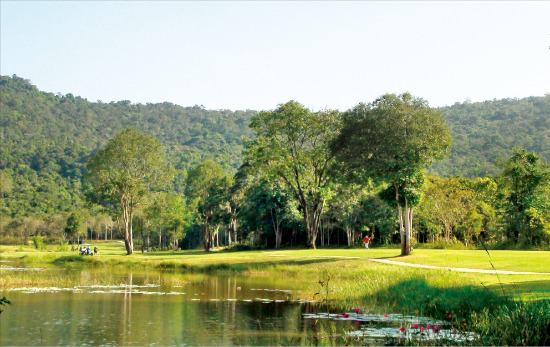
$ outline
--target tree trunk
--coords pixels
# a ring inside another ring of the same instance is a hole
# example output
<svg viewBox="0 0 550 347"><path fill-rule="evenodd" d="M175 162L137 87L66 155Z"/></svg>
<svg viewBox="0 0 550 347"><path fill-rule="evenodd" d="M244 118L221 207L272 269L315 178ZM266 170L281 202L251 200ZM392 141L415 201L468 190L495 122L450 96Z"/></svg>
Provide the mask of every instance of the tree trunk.
<svg viewBox="0 0 550 347"><path fill-rule="evenodd" d="M413 211L411 207L409 207L407 201L405 201L404 215L402 215L401 220L404 220L404 239L402 245L402 255L409 255L412 251L411 241L412 237L412 225Z"/></svg>
<svg viewBox="0 0 550 347"><path fill-rule="evenodd" d="M280 227L280 221L277 217L273 209L271 209L270 212L271 217L275 234L275 248L280 248L282 240L282 231Z"/></svg>
<svg viewBox="0 0 550 347"><path fill-rule="evenodd" d="M316 249L316 241L319 229L320 219L321 214L323 209L324 201L321 202L316 204L315 203L311 212L309 214L307 208L304 208L304 218L306 222L307 240L307 247L309 248ZM305 207L303 203L302 207Z"/></svg>
<svg viewBox="0 0 550 347"><path fill-rule="evenodd" d="M400 237L401 241L401 255L407 255L406 239L404 227L404 218L402 209L401 205L398 205L399 226Z"/></svg>
<svg viewBox="0 0 550 347"><path fill-rule="evenodd" d="M350 225L346 225L345 228L346 232L347 240L348 247L352 247L353 245L354 239L355 239L353 230Z"/></svg>
<svg viewBox="0 0 550 347"><path fill-rule="evenodd" d="M209 251L211 246L210 245L210 239L211 237L210 232L210 228L208 218L206 218L205 228L204 243L204 247L205 251Z"/></svg>
<svg viewBox="0 0 550 347"><path fill-rule="evenodd" d="M282 231L280 227L280 224L279 221L275 227L276 249L281 247L282 239Z"/></svg>

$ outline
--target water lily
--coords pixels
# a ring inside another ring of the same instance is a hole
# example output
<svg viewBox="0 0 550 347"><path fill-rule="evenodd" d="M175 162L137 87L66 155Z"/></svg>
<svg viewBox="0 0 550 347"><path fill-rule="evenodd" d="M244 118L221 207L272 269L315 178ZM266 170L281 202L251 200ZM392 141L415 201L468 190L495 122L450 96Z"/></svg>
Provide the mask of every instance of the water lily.
<svg viewBox="0 0 550 347"><path fill-rule="evenodd" d="M426 328L422 327L420 329L423 333L425 329Z"/></svg>
<svg viewBox="0 0 550 347"><path fill-rule="evenodd" d="M453 318L453 315L451 314L449 314L448 318L451 319Z"/></svg>
<svg viewBox="0 0 550 347"><path fill-rule="evenodd" d="M437 325L433 327L433 332L438 333L441 329L442 328L438 325Z"/></svg>
<svg viewBox="0 0 550 347"><path fill-rule="evenodd" d="M388 318L390 317L386 314L382 315L385 317L383 318Z"/></svg>
<svg viewBox="0 0 550 347"><path fill-rule="evenodd" d="M361 309L359 308L355 308L355 311L357 314L361 312Z"/></svg>
<svg viewBox="0 0 550 347"><path fill-rule="evenodd" d="M344 318L348 318L350 315L346 313L342 313L342 317Z"/></svg>
<svg viewBox="0 0 550 347"><path fill-rule="evenodd" d="M402 333L406 331L406 328L404 327L402 327L398 330L402 332Z"/></svg>
<svg viewBox="0 0 550 347"><path fill-rule="evenodd" d="M354 323L357 325L361 324L359 323L361 322L357 320L356 319Z"/></svg>
<svg viewBox="0 0 550 347"><path fill-rule="evenodd" d="M429 324L427 324L427 329L432 329L432 326Z"/></svg>
<svg viewBox="0 0 550 347"><path fill-rule="evenodd" d="M416 322L413 326L413 328L418 329L419 328L419 324L417 323Z"/></svg>

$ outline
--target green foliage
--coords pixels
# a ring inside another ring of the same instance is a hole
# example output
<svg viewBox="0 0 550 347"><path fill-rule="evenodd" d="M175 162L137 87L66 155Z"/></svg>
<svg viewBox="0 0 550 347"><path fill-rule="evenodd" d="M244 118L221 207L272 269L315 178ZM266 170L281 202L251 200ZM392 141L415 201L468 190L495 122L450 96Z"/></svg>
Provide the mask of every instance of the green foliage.
<svg viewBox="0 0 550 347"><path fill-rule="evenodd" d="M3 306L11 304L11 303L5 296L1 298L0 299L0 306ZM0 309L0 313L4 312L2 311L4 310Z"/></svg>
<svg viewBox="0 0 550 347"><path fill-rule="evenodd" d="M370 104L359 104L354 108L344 113L344 126L340 134L331 146L338 159L343 165L342 172L352 178L362 181L370 177L392 182L409 176L416 170L429 166L435 159L442 159L450 148L451 142L450 132L445 123L440 112L429 107L426 101L406 93L398 96L390 94L385 95Z"/></svg>
<svg viewBox="0 0 550 347"><path fill-rule="evenodd" d="M370 104L360 104L344 114L344 125L340 134L331 145L332 151L340 163L339 169L343 175L358 182L374 179L387 184L387 189L380 194L382 198L397 205L402 243L402 254L407 256L411 251L413 207L419 202L425 167L429 166L434 160L442 158L450 148L451 144L450 132L445 123L440 112L429 107L426 101L406 93L398 96L391 94L384 95Z"/></svg>
<svg viewBox="0 0 550 347"><path fill-rule="evenodd" d="M509 191L506 198L506 217L507 231L508 235L514 238L517 243L521 238L531 245L544 243L549 241L550 232L549 217L550 203L548 197L550 182L550 167L544 164L535 153L528 152L524 149L516 149L513 155L504 165L503 175L509 187Z"/></svg>
<svg viewBox="0 0 550 347"><path fill-rule="evenodd" d="M228 178L222 166L210 160L208 160L196 166L189 171L186 183L187 183L185 191L192 206L197 209L198 213L199 221L202 227L202 231L203 245L206 251L210 250L212 240L211 239L212 234L211 229L215 215L220 213L224 200L223 187L228 185Z"/></svg>
<svg viewBox="0 0 550 347"><path fill-rule="evenodd" d="M70 237L75 238L81 236L85 233L85 227L82 214L80 211L73 211L67 219L66 228L65 226L65 231Z"/></svg>
<svg viewBox="0 0 550 347"><path fill-rule="evenodd" d="M119 216L124 224L126 248L129 255L133 253L133 242L132 223L134 213L137 207L141 205L148 194L152 191L165 188L167 183L173 178L173 172L166 161L162 145L156 138L138 131L133 128L126 128L109 141L106 147L102 149L88 161L86 167L89 172L85 177L90 181L92 188L88 195L92 201L98 203L107 208L115 215Z"/></svg>
<svg viewBox="0 0 550 347"><path fill-rule="evenodd" d="M497 308L508 302L508 299L484 288L470 286L456 287L441 287L431 284L423 278L414 278L391 285L390 287L375 294L375 300L381 304L388 304L394 308L407 312L416 312L420 314L439 318L448 319L449 314L464 320L468 318L482 307L492 310Z"/></svg>
<svg viewBox="0 0 550 347"><path fill-rule="evenodd" d="M41 250L45 249L45 244L43 239L41 235L36 235L32 237L32 239L35 249Z"/></svg>
<svg viewBox="0 0 550 347"><path fill-rule="evenodd" d="M516 302L500 306L494 310L490 310L486 308L480 312L473 313L473 325L481 336L480 343L482 345L521 346L548 346L550 343L550 301L546 300L537 300L539 301L520 302Z"/></svg>
<svg viewBox="0 0 550 347"><path fill-rule="evenodd" d="M530 97L519 99L508 99L496 100L473 103L467 102L455 104L451 106L439 108L452 132L453 144L449 158L437 163L432 167L431 172L446 176L480 177L499 174L498 160L511 157L514 148L522 147L529 151L536 152L546 163L550 162L550 94L540 97Z"/></svg>
<svg viewBox="0 0 550 347"><path fill-rule="evenodd" d="M19 218L30 215L45 216L84 207L85 203L82 191L82 177L85 172L85 160L95 153L120 131L131 126L160 140L167 149L167 158L180 173L174 183L174 189L180 193L184 190L185 170L209 158L219 163L228 171L234 171L241 163L241 154L243 147L243 138L249 138L252 132L246 127L255 111L206 110L198 106L183 107L169 103L147 104L132 104L124 101L107 103L89 101L84 98L50 93L40 91L27 80L17 77L2 76L0 83L0 123L2 138L0 149L0 167L1 177L8 177L11 182L11 191L2 192L5 198L0 198L0 207L3 211L2 218L6 216ZM3 178L0 183L5 187Z"/></svg>
<svg viewBox="0 0 550 347"><path fill-rule="evenodd" d="M333 177L330 172L335 162L329 149L329 145L340 129L341 120L337 111L312 112L296 101L290 101L271 111L263 111L253 117L250 126L254 130L255 138L246 144L245 159L263 175L268 176L269 180L280 179L282 184L292 193L294 199L299 206L302 214L307 233L307 243L308 247L314 248L319 228L320 218L325 202L330 195L330 187Z"/></svg>
<svg viewBox="0 0 550 347"><path fill-rule="evenodd" d="M424 193L417 212L417 232L421 241L435 243L442 239L451 245L456 239L466 244L483 240L489 240L497 238L499 232L496 223L497 208L496 203L498 188L495 181L491 179L442 178L438 176L427 176Z"/></svg>
<svg viewBox="0 0 550 347"><path fill-rule="evenodd" d="M166 160L177 170L175 179L163 187L172 197L166 208L170 213L151 216L137 209L140 219L137 227L143 238L157 234L175 242L186 234L187 246L197 245L195 238L204 237L204 211L209 210L213 236L218 231L230 236L227 244L236 238L270 246L281 244L311 243L314 228L321 230L323 242L338 240L342 244L348 231L357 231L366 226L381 241L390 242L396 230L396 219L381 202L380 197L393 204L415 206L415 237L420 241L476 243L480 239L494 244L520 247L511 241L542 247L550 241L550 184L536 183L536 171L546 170L542 164L529 164L528 153L508 166L524 167L519 171L506 171L503 175L475 180L429 178L423 183L423 169L447 150L449 137L439 111L452 131L454 145L450 159L434 165L431 172L472 177L497 173L496 161L512 156L512 147L521 146L535 152L544 162L550 160L550 96L459 104L434 110L424 101L408 94L383 96L369 105L361 104L341 115L332 111L312 112L295 101L256 115L254 111L205 110L199 106L182 107L168 103L152 104L132 104L127 101L106 103L89 101L80 97L42 92L23 78L2 76L0 83L0 124L2 135L0 150L0 234L6 242L26 242L28 238L39 234L49 239L63 240L65 228L73 235L86 235L86 229L98 236L115 223L101 214L104 210L87 208L83 192L91 190L88 182L83 181L86 161L100 151L114 135L129 127L158 138L166 150ZM250 160L242 177L227 177L211 185L201 203L190 189L187 170L207 160L218 163L226 173L233 173L242 161L243 143L253 135L244 154ZM348 151L339 152L343 172L335 178L332 169L335 161L327 146L338 133L343 119L346 124L333 150L346 141ZM370 184L369 176L391 183L379 196L356 196L354 186ZM108 198L109 187L88 196L110 210L113 217L121 214L114 200ZM142 205L154 204L155 198L149 191L152 187L144 190L147 196ZM82 214L78 223L68 215L75 211ZM257 185L258 176L263 176L266 184ZM180 199L186 189L190 198ZM296 219L298 213L302 214L302 224Z"/></svg>

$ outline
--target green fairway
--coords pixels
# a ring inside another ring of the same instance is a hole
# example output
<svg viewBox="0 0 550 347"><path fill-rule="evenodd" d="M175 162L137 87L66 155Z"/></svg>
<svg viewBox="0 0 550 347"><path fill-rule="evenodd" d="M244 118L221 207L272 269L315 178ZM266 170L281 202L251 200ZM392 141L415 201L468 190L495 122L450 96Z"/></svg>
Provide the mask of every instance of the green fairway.
<svg viewBox="0 0 550 347"><path fill-rule="evenodd" d="M201 263L210 263L273 262L292 259L297 261L302 258L329 257L355 257L381 259L386 259L399 262L437 266L446 268L451 267L490 270L494 269L513 271L550 273L550 251L526 251L492 250L488 252L481 250L460 250L416 249L411 256L401 257L399 248L373 248L369 250L362 249L350 249L282 250L249 251L229 252L223 250L207 252L201 250L142 253L137 248L133 255L127 257L123 242L107 242L99 241L91 244L99 246L101 260L117 260L128 262L157 264L162 261L186 262L190 264ZM76 254L76 252L55 252L55 246L50 246L44 251L38 251L32 247L10 246L0 246L1 257L8 259L20 258L25 255L31 259L49 261L61 256Z"/></svg>
<svg viewBox="0 0 550 347"><path fill-rule="evenodd" d="M287 276L304 278L304 293L311 293L317 290L315 286L317 281L330 277L334 284L334 298L356 301L366 294L398 280L420 277L439 287L458 287L466 285L488 288L514 297L537 298L550 296L550 275L504 275L473 273L457 273L444 270L423 269L376 263L362 258L386 259L414 264L438 266L444 268L453 267L491 270L493 264L495 269L502 270L550 273L550 252L522 251L493 251L465 250L449 250L417 249L411 256L401 257L397 248L345 249L290 250L218 251L205 252L201 250L141 253L138 248L133 255L127 256L122 242L99 242L92 243L99 247L100 255L96 257L88 256L78 256L76 252L55 252L56 246L49 246L45 251L38 251L31 247L8 246L0 246L0 258L38 265L73 263L92 264L96 266L120 266L132 268L155 268L197 272L225 271L262 276L283 274ZM5 286L10 286L9 276L5 276L1 282ZM377 281L372 281L373 275Z"/></svg>

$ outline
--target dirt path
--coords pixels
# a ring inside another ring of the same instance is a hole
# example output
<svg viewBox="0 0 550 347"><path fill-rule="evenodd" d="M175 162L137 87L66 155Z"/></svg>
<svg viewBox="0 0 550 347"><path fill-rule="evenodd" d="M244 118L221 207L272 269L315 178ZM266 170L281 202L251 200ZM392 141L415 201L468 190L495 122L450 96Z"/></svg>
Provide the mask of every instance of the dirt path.
<svg viewBox="0 0 550 347"><path fill-rule="evenodd" d="M522 272L518 271L496 270L473 269L467 268L445 267L407 263L385 259L381 259L361 257L335 256L300 256L307 258L330 258L353 259L362 259L374 262L387 264L392 265L405 266L417 268L445 270L459 272L477 273L492 274L515 275L550 275L550 273L544 272ZM284 257L287 255L272 255L271 256Z"/></svg>

